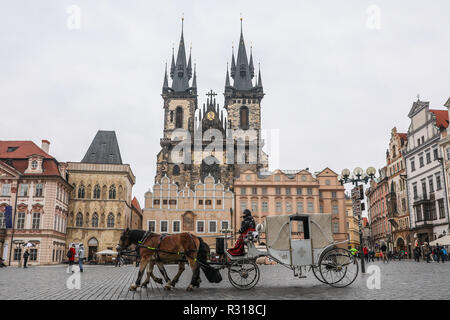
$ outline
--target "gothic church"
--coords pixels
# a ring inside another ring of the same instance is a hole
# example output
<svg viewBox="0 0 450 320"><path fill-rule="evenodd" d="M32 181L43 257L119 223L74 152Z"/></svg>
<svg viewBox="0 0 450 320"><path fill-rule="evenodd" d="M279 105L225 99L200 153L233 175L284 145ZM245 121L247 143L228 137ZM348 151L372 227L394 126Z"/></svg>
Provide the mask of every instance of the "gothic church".
<svg viewBox="0 0 450 320"><path fill-rule="evenodd" d="M182 26L181 36L176 61L173 51L170 70L171 87L168 80L167 65L163 82L162 95L164 102L164 131L160 143L162 148L157 157L157 170L154 183L159 183L165 175L180 187L187 186L194 190L196 184L204 181L205 177L210 175L214 177L216 183L221 183L227 188L233 186L233 179L246 170L257 172L268 170L268 157L262 150L263 142L261 138L261 101L264 96L260 69L256 80L252 52L248 58L243 36L241 19L241 30L237 58L232 54L230 74L227 68L224 92L224 107L220 108L216 102L215 93L211 90L201 109L198 105L196 65L192 66L191 51L187 60ZM173 151L180 142L174 134L175 130L187 133L183 138L186 146L183 161L173 158ZM212 131L221 134L223 139L217 140L208 133ZM220 148L211 149L211 141ZM231 86L230 76L234 80Z"/></svg>

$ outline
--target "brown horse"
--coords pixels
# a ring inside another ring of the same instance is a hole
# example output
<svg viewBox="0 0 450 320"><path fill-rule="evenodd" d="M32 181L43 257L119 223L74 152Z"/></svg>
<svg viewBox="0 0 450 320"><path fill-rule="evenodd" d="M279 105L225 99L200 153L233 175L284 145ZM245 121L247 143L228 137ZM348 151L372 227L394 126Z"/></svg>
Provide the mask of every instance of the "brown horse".
<svg viewBox="0 0 450 320"><path fill-rule="evenodd" d="M200 283L200 267L203 271L210 282L220 282L222 278L218 270L211 268L207 262L207 256L209 253L209 247L201 238L189 233L182 233L162 236L155 233L147 233L141 230L132 230L126 229L123 233L120 239L118 251L128 249L134 245L137 249L141 258L138 276L134 284L130 285L130 290L134 291L137 287L141 286L145 287L150 282L150 276L156 283L162 283L161 279L156 277L153 273L154 264L158 264L157 265L166 282L165 289L170 289L175 286L185 268L185 263L188 262L193 272L192 278L187 290L190 291L195 287L199 287ZM178 263L179 267L178 273L171 281L164 267L168 263ZM148 264L147 278L142 285L140 284L144 271Z"/></svg>

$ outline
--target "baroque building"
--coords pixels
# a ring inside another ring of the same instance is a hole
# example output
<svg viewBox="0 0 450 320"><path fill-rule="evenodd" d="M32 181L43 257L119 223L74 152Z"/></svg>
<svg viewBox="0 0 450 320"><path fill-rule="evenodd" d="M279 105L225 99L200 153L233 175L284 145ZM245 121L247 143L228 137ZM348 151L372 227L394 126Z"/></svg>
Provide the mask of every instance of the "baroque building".
<svg viewBox="0 0 450 320"><path fill-rule="evenodd" d="M387 195L387 220L391 224L392 234L390 241L393 245L393 251L396 252L403 250L407 252L412 252L411 244L412 240L409 230L410 226L409 209L406 182L405 160L402 153L406 150L407 144L407 133L399 133L395 126L391 132L391 136L389 144L389 148L386 153L386 166L388 181L389 192Z"/></svg>
<svg viewBox="0 0 450 320"><path fill-rule="evenodd" d="M233 85L230 80L230 74L227 67L225 86L225 105L221 109L215 99L216 94L212 90L207 94L208 98L201 109L198 105L196 65L192 66L192 55L190 51L188 60L186 56L183 25L176 59L173 51L170 69L171 86L169 86L167 67L165 72L162 91L164 114L164 125L163 136L160 140L161 150L157 156L157 166L155 183L160 183L165 175L181 189L187 186L193 190L198 183L204 183L204 178L210 175L215 179L215 183L221 183L226 187L232 187L234 178L246 170L266 170L268 164L267 155L262 152L261 127L261 101L264 96L261 71L256 80L252 51L248 57L243 36L241 19L241 30L237 58L232 54L230 71Z"/></svg>
<svg viewBox="0 0 450 320"><path fill-rule="evenodd" d="M450 188L450 140L449 129L447 126L446 130L441 131L441 138L439 144L441 151L441 160L444 164L444 179L446 187L446 196L447 208L450 208L450 196L449 192ZM444 228L442 232L437 235L438 238L446 235L450 234L450 225L447 225L447 229ZM448 109L448 113L450 113L450 97L444 105ZM450 219L449 216L446 217Z"/></svg>
<svg viewBox="0 0 450 320"><path fill-rule="evenodd" d="M358 217L353 214L353 205L352 201L351 196L345 194L345 206L346 216L347 232L349 241L348 244L348 248L359 248L360 242L359 228L359 224Z"/></svg>
<svg viewBox="0 0 450 320"><path fill-rule="evenodd" d="M436 239L448 229L449 223L447 192L447 186L445 182L445 172L439 145L441 137L449 126L448 110L429 109L429 102L418 100L413 103L408 116L411 120L407 136L408 140L406 150L402 153L405 160L407 179L407 184L411 231L414 238L414 244L421 245L425 242L430 242Z"/></svg>
<svg viewBox="0 0 450 320"><path fill-rule="evenodd" d="M260 173L249 170L242 173L235 181L236 213L233 218L233 225L237 230L240 226L241 216L245 209L250 209L256 223L263 223L265 217L269 215L279 215L301 213L330 213L332 217L332 229L334 241L348 240L345 205L345 189L337 179L338 175L329 168L326 168L320 172L316 172L314 175L307 170L293 171L287 171L277 170L273 172ZM302 234L301 226L297 226L298 229L292 231L295 233Z"/></svg>
<svg viewBox="0 0 450 320"><path fill-rule="evenodd" d="M50 141L42 140L42 146L38 147L33 141L0 141L0 255L7 265L21 265L25 248L24 245L29 246L29 265L56 264L62 262L65 256L66 226L67 226L69 194L73 189L67 180L67 163L59 162L49 154Z"/></svg>
<svg viewBox="0 0 450 320"><path fill-rule="evenodd" d="M371 230L371 242L373 246L373 249L379 250L384 242L387 246L389 251L393 251L392 234L392 229L391 225L388 221L388 216L387 197L389 193L389 187L387 173L387 167L385 166L379 170L379 178L370 181L370 187L366 189L369 222Z"/></svg>
<svg viewBox="0 0 450 320"><path fill-rule="evenodd" d="M115 132L111 131L98 131L95 137L81 162L68 162L69 183L73 188L69 203L69 219L67 229L67 248L73 243L77 245L82 243L86 249L86 259L91 260L96 260L96 252L108 249L114 249L119 241L120 236L125 228L133 226L140 222L139 205L136 200L134 204L135 208L133 211L132 194L132 188L135 183L135 177L129 165L123 164Z"/></svg>

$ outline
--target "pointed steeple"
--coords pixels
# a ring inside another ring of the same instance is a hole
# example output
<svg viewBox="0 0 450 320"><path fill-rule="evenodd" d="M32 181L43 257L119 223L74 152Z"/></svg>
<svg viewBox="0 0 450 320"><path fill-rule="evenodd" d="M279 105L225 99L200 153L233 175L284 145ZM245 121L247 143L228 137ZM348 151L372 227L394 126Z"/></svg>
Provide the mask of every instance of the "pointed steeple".
<svg viewBox="0 0 450 320"><path fill-rule="evenodd" d="M231 71L231 76L234 80L236 70L236 66L234 54L234 44L232 47L232 54Z"/></svg>
<svg viewBox="0 0 450 320"><path fill-rule="evenodd" d="M190 80L192 76L192 65L191 60L192 46L190 46L189 61L188 59L187 73Z"/></svg>
<svg viewBox="0 0 450 320"><path fill-rule="evenodd" d="M262 88L264 86L262 86L261 71L260 64L259 66L259 70L258 79L257 86L258 88Z"/></svg>
<svg viewBox="0 0 450 320"><path fill-rule="evenodd" d="M194 71L192 84L192 88L196 88L195 89L197 88L196 72L196 64L194 64Z"/></svg>
<svg viewBox="0 0 450 320"><path fill-rule="evenodd" d="M230 87L230 82L228 68L228 64L227 62L227 67L226 80L225 87Z"/></svg>
<svg viewBox="0 0 450 320"><path fill-rule="evenodd" d="M254 67L253 62L252 51L252 47L251 45L250 52L250 57L249 70L251 78L252 80L254 77Z"/></svg>
<svg viewBox="0 0 450 320"><path fill-rule="evenodd" d="M175 71L175 67L174 52L174 47L172 47L172 57L171 64L170 77L173 79Z"/></svg>
<svg viewBox="0 0 450 320"><path fill-rule="evenodd" d="M165 92L168 88L168 83L167 68L167 63L166 61L165 68L165 72L163 84L163 92Z"/></svg>
<svg viewBox="0 0 450 320"><path fill-rule="evenodd" d="M251 80L252 78L250 73L249 62L247 56L245 45L242 28L242 16L241 19L241 31L237 57L236 64L236 71L234 79L234 83L233 87L238 90L251 90L253 86Z"/></svg>
<svg viewBox="0 0 450 320"><path fill-rule="evenodd" d="M180 41L175 66L175 73L173 77L172 88L175 92L182 92L186 91L189 87L189 80L190 78L188 74L188 70L186 60L186 56L184 40L184 18L182 18L182 28Z"/></svg>

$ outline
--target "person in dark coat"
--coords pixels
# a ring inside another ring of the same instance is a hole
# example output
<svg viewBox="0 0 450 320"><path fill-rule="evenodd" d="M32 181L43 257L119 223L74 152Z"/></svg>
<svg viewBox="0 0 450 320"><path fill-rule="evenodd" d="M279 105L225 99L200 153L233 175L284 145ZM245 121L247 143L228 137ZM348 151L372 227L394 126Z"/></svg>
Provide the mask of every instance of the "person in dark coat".
<svg viewBox="0 0 450 320"><path fill-rule="evenodd" d="M420 262L420 260L421 250L419 246L416 246L414 249L414 257L416 262Z"/></svg>
<svg viewBox="0 0 450 320"><path fill-rule="evenodd" d="M254 219L251 214L250 210L246 209L244 211L244 218L241 224L241 228L239 230L240 235L236 242L235 246L232 248L227 250L231 255L236 256L243 255L245 251L244 248L244 239L248 232L255 231L256 224L255 223Z"/></svg>
<svg viewBox="0 0 450 320"><path fill-rule="evenodd" d="M27 268L27 263L30 253L29 255L28 249L26 249L23 256L24 260L24 268Z"/></svg>

